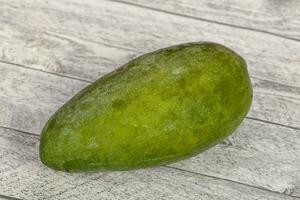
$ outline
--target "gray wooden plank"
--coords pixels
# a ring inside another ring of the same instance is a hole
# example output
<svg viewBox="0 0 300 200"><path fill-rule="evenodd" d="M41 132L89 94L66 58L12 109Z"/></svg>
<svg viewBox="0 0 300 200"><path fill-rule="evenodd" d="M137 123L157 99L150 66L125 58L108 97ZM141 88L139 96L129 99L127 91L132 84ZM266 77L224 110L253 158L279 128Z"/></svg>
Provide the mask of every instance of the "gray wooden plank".
<svg viewBox="0 0 300 200"><path fill-rule="evenodd" d="M182 164L182 169L187 169L224 178L230 179L280 192L288 191L292 194L299 194L297 187L299 187L299 169L298 164L300 161L297 156L300 152L299 145L299 137L300 131L290 128L286 128L271 124L259 122L251 119L246 119L240 129L232 139L214 154L206 157L204 162L201 158L191 163ZM23 68L19 68L6 64L0 63L0 80L4 80L0 85L0 104L1 108L0 119L0 125L1 125L33 133L38 135L43 125L53 112L80 89L88 84L85 82L57 76ZM292 113L292 109L299 108L299 101L294 105L289 101L283 99L287 97L276 96L276 88L272 88L266 87L265 91L257 86L267 85L258 82L255 86L258 87L257 91L254 95L254 100L252 109L261 109L272 106L275 111L288 109L288 113ZM267 106L270 102L273 105ZM222 158L222 162L218 161Z"/></svg>
<svg viewBox="0 0 300 200"><path fill-rule="evenodd" d="M0 63L0 111L1 109L0 118L0 125L35 133L39 133L42 127L50 116L53 113L71 97L81 89L89 84L85 82L61 77L17 67L8 64Z"/></svg>
<svg viewBox="0 0 300 200"><path fill-rule="evenodd" d="M248 62L251 76L294 86L300 86L299 54L295 53L300 51L300 43L270 35L221 25L141 8L114 2L90 0L84 1L75 0L71 2L66 0L56 2L40 0L34 2L30 0L18 1L1 0L2 4L0 15L1 27L0 40L2 44L0 48L0 59L24 65L62 73L70 72L75 76L83 76L87 78L94 78L100 75L99 71L109 72L109 68L124 62L134 55L146 52L163 47L184 42L205 40L218 42L230 47L240 53ZM87 70L91 70L93 75L88 75L78 68L84 66ZM129 48L129 53L122 51ZM119 48L108 48L107 45Z"/></svg>
<svg viewBox="0 0 300 200"><path fill-rule="evenodd" d="M250 78L253 86L254 94L253 100L250 111L247 116L250 117L264 120L294 127L298 129L300 128L300 88L296 87L290 87L285 85L272 82L254 78Z"/></svg>
<svg viewBox="0 0 300 200"><path fill-rule="evenodd" d="M40 163L38 157L38 137L34 136L30 136L22 133L0 128L0 193L8 196L11 195L23 199L66 199L70 200L77 199L168 199L196 199L225 200L250 200L254 199L277 200L294 200L299 198L289 196L247 186L242 184L178 170L164 167L151 168L140 170L121 172L86 173L72 174L60 172L55 172L47 168Z"/></svg>
<svg viewBox="0 0 300 200"><path fill-rule="evenodd" d="M254 1L248 0L241 1L237 0L225 0L223 1L215 0L155 0L151 1L143 0L115 0L117 1L130 3L164 11L175 13L189 17L195 18L242 28L275 34L300 41L300 2L296 0L288 1L278 1L258 0Z"/></svg>

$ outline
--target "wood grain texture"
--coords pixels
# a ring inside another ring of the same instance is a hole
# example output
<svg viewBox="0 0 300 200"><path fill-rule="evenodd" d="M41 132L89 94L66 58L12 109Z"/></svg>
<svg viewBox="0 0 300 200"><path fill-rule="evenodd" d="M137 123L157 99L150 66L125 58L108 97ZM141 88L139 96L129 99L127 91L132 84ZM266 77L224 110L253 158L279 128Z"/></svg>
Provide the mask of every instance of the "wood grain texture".
<svg viewBox="0 0 300 200"><path fill-rule="evenodd" d="M35 133L39 133L46 121L57 109L82 88L88 84L88 83L76 80L65 78L44 73L21 68L6 64L0 63L0 112L0 125L18 129L21 130Z"/></svg>
<svg viewBox="0 0 300 200"><path fill-rule="evenodd" d="M66 199L70 200L77 199L174 199L196 199L225 200L248 200L253 199L276 200L294 200L298 198L271 192L220 179L187 172L164 167L123 172L113 172L73 174L52 171L41 164L38 159L38 137L0 128L0 187L0 193L24 199Z"/></svg>
<svg viewBox="0 0 300 200"><path fill-rule="evenodd" d="M82 1L77 0L71 1L64 0L55 2L51 1L39 0L32 4L31 0L17 1L1 0L1 10L0 15L1 29L0 40L2 44L0 48L0 59L28 66L45 69L63 73L69 71L75 76L85 75L90 78L79 67L93 70L93 77L99 76L98 70L104 69L107 73L109 67L120 63L135 55L171 45L193 41L213 41L221 43L239 52L248 62L250 72L252 76L294 86L300 86L300 71L298 67L300 55L296 53L300 51L300 43L271 35L210 23L170 14L155 11L115 2L90 0ZM111 53L115 48L104 50L105 45L120 48L116 53ZM121 49L130 49L131 55L125 54Z"/></svg>
<svg viewBox="0 0 300 200"><path fill-rule="evenodd" d="M219 23L242 28L275 34L297 40L300 40L300 2L296 0L285 1L267 0L255 0L257 1L247 0L242 1L236 0L225 0L221 1L217 0L157 0L150 1L144 0L116 0L118 1L130 3L164 11L181 14L188 17L197 18L215 23Z"/></svg>
<svg viewBox="0 0 300 200"><path fill-rule="evenodd" d="M300 174L298 164L300 161L297 156L300 152L299 145L299 137L300 131L289 128L285 128L274 125L246 119L237 134L237 139L234 137L225 143L218 151L211 154L203 159L199 158L190 163L182 164L181 168L229 179L283 193L290 190L289 194L298 195L298 190ZM47 119L69 98L88 83L81 81L63 77L47 74L43 72L35 71L28 69L12 67L11 65L0 63L0 80L5 80L0 85L0 94L3 98L0 99L1 110L0 119L1 125L33 133L38 135ZM254 95L254 100L252 109L262 109L260 105L266 105L271 102L264 100L271 98L272 104L274 110L280 110L282 105L286 105L286 108L297 108L298 104L294 105L278 96L271 94L276 94L276 91L272 91L272 88L266 87L267 98L263 91ZM257 82L256 85L263 85L265 84Z"/></svg>
<svg viewBox="0 0 300 200"><path fill-rule="evenodd" d="M299 131L300 125L300 88L296 87L292 87L282 84L275 83L270 81L253 78L251 80L254 92L253 102L250 110L247 117L255 118L290 126L298 129Z"/></svg>

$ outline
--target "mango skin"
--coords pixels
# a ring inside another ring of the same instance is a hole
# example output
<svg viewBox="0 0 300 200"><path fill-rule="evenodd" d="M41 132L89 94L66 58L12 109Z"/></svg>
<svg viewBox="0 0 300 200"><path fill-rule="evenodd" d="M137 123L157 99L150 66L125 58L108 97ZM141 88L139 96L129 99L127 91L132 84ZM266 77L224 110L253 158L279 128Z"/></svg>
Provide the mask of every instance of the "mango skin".
<svg viewBox="0 0 300 200"><path fill-rule="evenodd" d="M252 99L252 89L245 61L233 51L219 44L207 42L200 42L177 45L146 54L139 57L101 78L81 91L71 99L52 116L43 129L40 141L40 160L50 168L63 171L126 170L168 164L197 154L213 146L231 134L241 122L249 110Z"/></svg>

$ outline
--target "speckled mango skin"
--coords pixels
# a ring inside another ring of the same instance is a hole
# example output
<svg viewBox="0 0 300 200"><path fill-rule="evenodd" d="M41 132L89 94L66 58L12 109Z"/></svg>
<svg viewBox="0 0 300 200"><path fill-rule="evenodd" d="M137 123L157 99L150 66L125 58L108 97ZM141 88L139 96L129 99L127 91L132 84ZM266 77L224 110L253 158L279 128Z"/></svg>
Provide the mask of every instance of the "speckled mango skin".
<svg viewBox="0 0 300 200"><path fill-rule="evenodd" d="M242 121L249 109L252 98L252 89L245 61L233 51L219 44L206 42L198 42L179 45L170 47L146 54L135 59L114 71L101 78L78 93L55 113L46 124L42 132L40 143L40 157L42 162L50 168L63 171L126 170L166 164L193 156L213 146L232 133Z"/></svg>

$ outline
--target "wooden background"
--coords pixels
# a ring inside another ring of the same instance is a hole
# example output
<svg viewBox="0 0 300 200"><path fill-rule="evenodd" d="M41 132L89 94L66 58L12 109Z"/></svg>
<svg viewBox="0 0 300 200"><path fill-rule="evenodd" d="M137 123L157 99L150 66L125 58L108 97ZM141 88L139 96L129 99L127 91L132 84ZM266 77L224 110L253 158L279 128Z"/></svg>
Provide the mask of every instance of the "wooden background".
<svg viewBox="0 0 300 200"><path fill-rule="evenodd" d="M157 0L34 0L0 0L0 199L25 199L29 200L42 199L85 199L155 199L251 200L293 200L300 199L300 0ZM195 157L168 166L125 172L116 172L71 174L52 171L41 164L38 157L39 135L44 124L54 111L82 88L124 63L141 54L163 47L180 43L205 40L222 43L240 53L247 61L254 89L254 98L251 110L242 124L232 136L213 148Z"/></svg>

